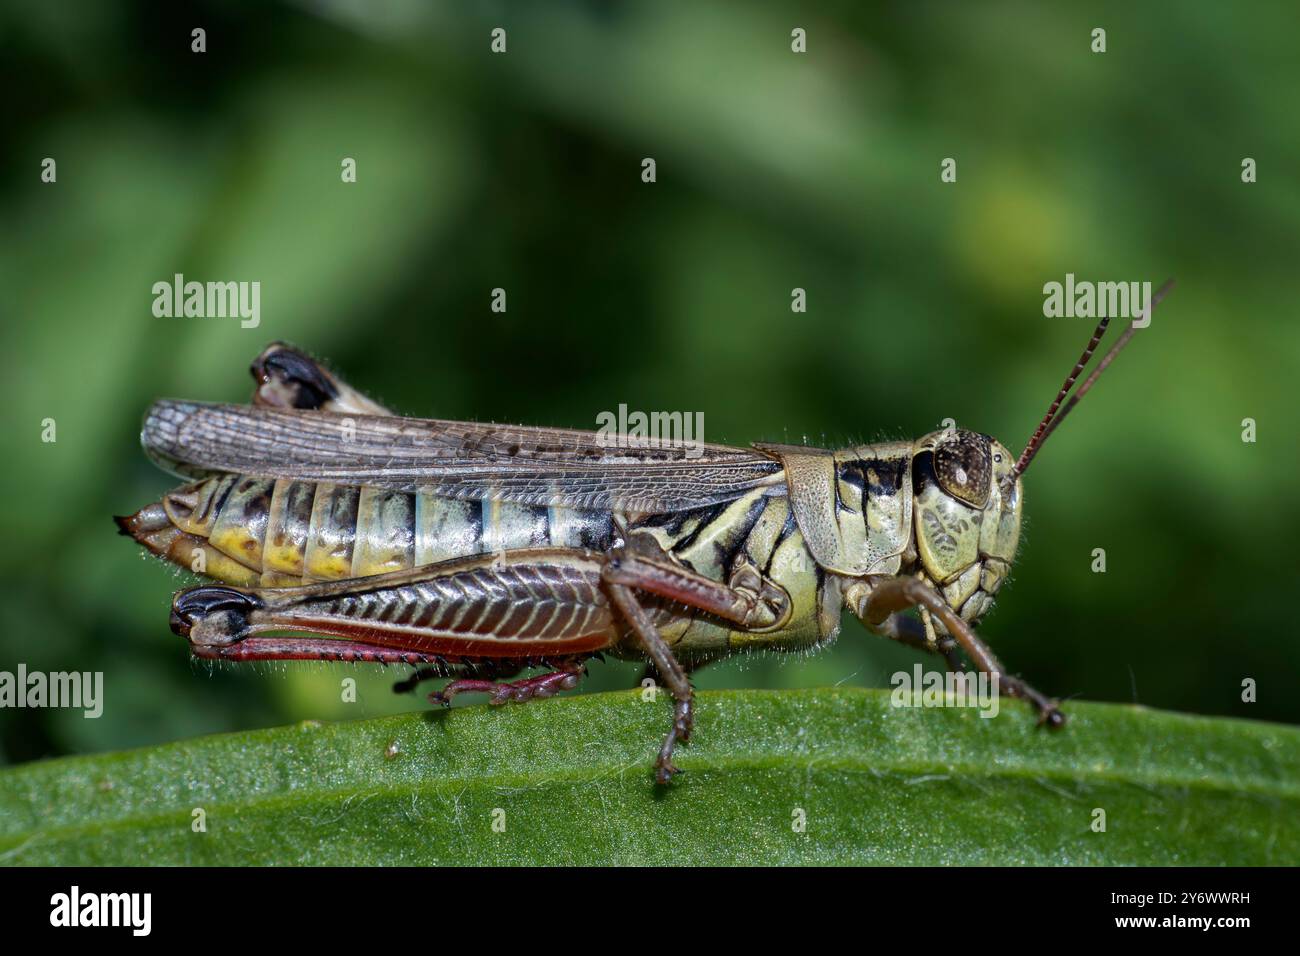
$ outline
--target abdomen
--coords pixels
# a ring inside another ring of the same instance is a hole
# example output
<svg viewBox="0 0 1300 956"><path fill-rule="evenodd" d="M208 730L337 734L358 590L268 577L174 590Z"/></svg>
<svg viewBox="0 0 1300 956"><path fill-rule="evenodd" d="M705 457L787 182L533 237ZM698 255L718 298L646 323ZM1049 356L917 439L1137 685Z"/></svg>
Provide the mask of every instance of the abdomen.
<svg viewBox="0 0 1300 956"><path fill-rule="evenodd" d="M123 531L166 559L217 580L240 586L286 587L319 581L376 575L474 555L527 548L558 547L604 551L612 545L613 523L609 512L486 501L464 501L364 487L226 475L186 485L129 518L117 519Z"/></svg>

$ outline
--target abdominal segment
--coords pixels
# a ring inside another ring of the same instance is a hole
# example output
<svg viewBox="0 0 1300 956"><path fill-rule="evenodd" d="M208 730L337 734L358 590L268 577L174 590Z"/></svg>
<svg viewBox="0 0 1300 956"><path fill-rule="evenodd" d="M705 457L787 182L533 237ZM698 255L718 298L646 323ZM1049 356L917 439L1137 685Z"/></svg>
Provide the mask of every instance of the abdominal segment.
<svg viewBox="0 0 1300 956"><path fill-rule="evenodd" d="M206 577L241 587L292 587L313 582L368 576L414 568L454 558L526 548L555 547L607 550L613 539L612 515L606 512L492 501L465 501L357 486L222 474L181 487L129 517L117 519L120 528L153 553Z"/></svg>

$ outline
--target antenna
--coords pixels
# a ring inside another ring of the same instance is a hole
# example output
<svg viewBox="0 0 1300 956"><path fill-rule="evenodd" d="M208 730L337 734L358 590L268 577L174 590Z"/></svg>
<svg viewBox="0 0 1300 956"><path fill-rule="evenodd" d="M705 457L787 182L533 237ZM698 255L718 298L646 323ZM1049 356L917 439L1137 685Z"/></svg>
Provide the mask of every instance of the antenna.
<svg viewBox="0 0 1300 956"><path fill-rule="evenodd" d="M1095 351L1109 324L1110 317L1102 317L1076 365L1067 377L1053 402L1006 479L1004 483L1011 484L1026 471L1030 463L1051 435L1098 379L1102 373L1131 339L1137 327L1131 323L1075 392L1065 399ZM1153 295L1147 311L1147 318L1174 286L1174 279L1169 279Z"/></svg>

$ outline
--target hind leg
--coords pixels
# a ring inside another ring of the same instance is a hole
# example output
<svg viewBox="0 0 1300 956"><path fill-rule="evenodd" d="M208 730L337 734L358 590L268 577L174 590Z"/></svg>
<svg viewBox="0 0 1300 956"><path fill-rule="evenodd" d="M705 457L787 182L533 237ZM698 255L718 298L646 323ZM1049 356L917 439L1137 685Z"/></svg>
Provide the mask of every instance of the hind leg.
<svg viewBox="0 0 1300 956"><path fill-rule="evenodd" d="M463 693L485 693L489 695L489 703L493 705L551 697L562 691L576 688L581 678L586 672L585 664L580 661L571 661L559 665L555 671L511 682L499 682L482 679L457 678L429 696L429 701L449 706L453 697Z"/></svg>
<svg viewBox="0 0 1300 956"><path fill-rule="evenodd" d="M256 384L252 400L253 405L327 411L345 414L361 414L391 416L393 412L354 389L321 363L299 349L282 342L273 342L251 363L250 372Z"/></svg>

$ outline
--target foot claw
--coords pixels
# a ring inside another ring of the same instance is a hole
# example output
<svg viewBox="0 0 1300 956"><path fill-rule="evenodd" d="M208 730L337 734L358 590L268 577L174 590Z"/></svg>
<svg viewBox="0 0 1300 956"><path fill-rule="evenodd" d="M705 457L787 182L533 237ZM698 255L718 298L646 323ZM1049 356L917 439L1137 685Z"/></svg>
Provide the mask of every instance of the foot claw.
<svg viewBox="0 0 1300 956"><path fill-rule="evenodd" d="M1067 715L1061 711L1053 704L1050 708L1044 709L1039 715L1038 724L1041 726L1045 725L1052 729L1058 729L1064 727L1068 720Z"/></svg>
<svg viewBox="0 0 1300 956"><path fill-rule="evenodd" d="M658 766L656 774L656 780L657 784L665 786L670 784L674 775L680 772L670 761L661 761Z"/></svg>

